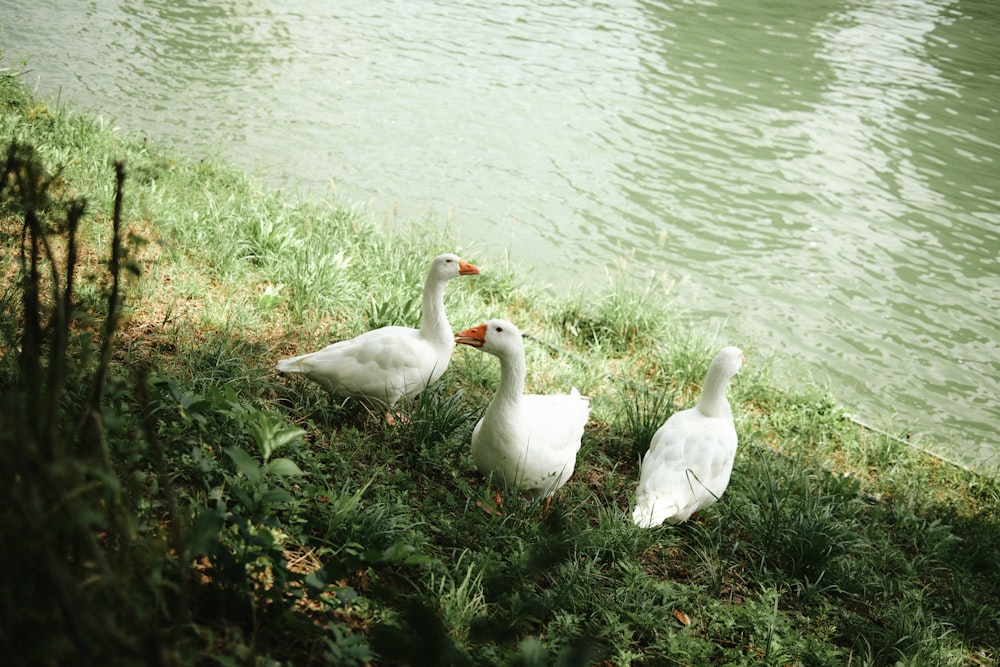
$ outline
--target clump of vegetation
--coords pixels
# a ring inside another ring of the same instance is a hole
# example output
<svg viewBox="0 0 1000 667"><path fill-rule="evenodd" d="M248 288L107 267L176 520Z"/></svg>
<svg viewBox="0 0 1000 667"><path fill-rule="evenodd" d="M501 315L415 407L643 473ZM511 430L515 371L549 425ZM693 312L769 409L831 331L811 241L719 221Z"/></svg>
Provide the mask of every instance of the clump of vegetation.
<svg viewBox="0 0 1000 667"><path fill-rule="evenodd" d="M0 487L5 545L0 570L4 579L2 613L5 638L27 663L77 650L96 657L156 649L160 638L150 635L149 618L157 603L141 572L148 569L146 559L162 554L160 545L149 542L129 510L138 481L121 449L122 440L113 435L118 415L107 408L106 396L122 389L109 381L125 254L121 233L122 171L118 170L111 248L104 304L87 303L74 291L86 201L57 194L65 185L58 175L46 171L28 146L13 143L7 148L0 186L0 202L21 224L5 219L2 227L6 248L16 248L15 265L4 271L14 278L4 296L4 357L0 411L4 427L0 435ZM151 463L160 452L145 451L145 459ZM180 574L175 570L159 574L171 580Z"/></svg>
<svg viewBox="0 0 1000 667"><path fill-rule="evenodd" d="M638 287L631 287L623 283L616 283L612 289L594 304L588 304L581 298L565 303L554 312L561 328L579 344L589 349L621 355L663 340L660 331L668 327L667 312L659 301L664 297L656 292L654 283L647 285L640 291Z"/></svg>
<svg viewBox="0 0 1000 667"><path fill-rule="evenodd" d="M380 324L409 322L426 259L442 250L438 234L390 239L358 214L326 202L290 202L222 166L187 161L30 98L10 76L0 78L4 175L0 183L0 264L8 286L0 293L0 531L0 650L12 664L660 665L664 664L987 665L1000 654L1000 486L991 478L948 466L886 435L860 428L819 388L785 392L754 357L729 390L741 443L730 487L721 501L682 525L640 530L628 519L641 451L660 422L694 402L715 346L664 306L618 288L591 309L578 300L549 305L479 256L485 274L446 293L449 318L460 329L503 313L526 330L530 391L580 388L595 404L575 474L543 516L539 502L507 493L500 514L468 454L469 435L496 385L496 368L474 351L457 350L449 372L417 400L403 403L395 427L354 404L333 402L318 387L274 374L273 360Z"/></svg>

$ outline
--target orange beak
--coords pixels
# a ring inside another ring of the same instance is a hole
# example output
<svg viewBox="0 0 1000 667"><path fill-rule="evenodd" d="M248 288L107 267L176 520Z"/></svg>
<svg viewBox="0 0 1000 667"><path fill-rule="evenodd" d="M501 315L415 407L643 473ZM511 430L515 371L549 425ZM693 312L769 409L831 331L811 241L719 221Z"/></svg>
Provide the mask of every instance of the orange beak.
<svg viewBox="0 0 1000 667"><path fill-rule="evenodd" d="M459 344L463 344L478 348L482 348L485 342L486 325L485 323L476 327L464 330L455 334L455 342Z"/></svg>
<svg viewBox="0 0 1000 667"><path fill-rule="evenodd" d="M476 275L480 274L480 269L476 266L469 263L462 259L459 259L459 275Z"/></svg>

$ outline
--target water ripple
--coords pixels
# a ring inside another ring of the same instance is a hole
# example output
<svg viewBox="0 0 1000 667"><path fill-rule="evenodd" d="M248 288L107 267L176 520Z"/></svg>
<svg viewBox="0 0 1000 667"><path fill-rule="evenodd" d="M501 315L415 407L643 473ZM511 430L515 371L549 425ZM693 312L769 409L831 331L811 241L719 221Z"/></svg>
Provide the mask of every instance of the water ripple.
<svg viewBox="0 0 1000 667"><path fill-rule="evenodd" d="M562 286L597 286L605 266L665 279L695 321L731 340L755 340L764 353L781 352L802 361L788 367L829 383L837 395L864 417L935 436L935 446L954 456L1000 458L995 426L1000 420L1000 356L992 314L1000 310L1000 135L1000 76L986 65L1000 61L999 18L984 1L955 4L942 0L800 3L641 0L591 4L563 0L445 3L432 0L242 1L93 0L82 8L53 0L2 1L8 57L29 56L45 86L114 116L134 129L155 133L198 155L219 150L279 184L326 193L331 188L390 222L425 217L447 220L467 243L493 257L505 250L535 278Z"/></svg>

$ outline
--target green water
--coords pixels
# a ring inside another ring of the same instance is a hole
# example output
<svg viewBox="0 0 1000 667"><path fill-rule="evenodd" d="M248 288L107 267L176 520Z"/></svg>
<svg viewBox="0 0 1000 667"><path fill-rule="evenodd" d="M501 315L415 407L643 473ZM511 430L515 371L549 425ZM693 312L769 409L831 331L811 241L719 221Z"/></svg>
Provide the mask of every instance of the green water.
<svg viewBox="0 0 1000 667"><path fill-rule="evenodd" d="M894 0L809 3L786 1L623 2L607 3L382 0L282 3L276 1L93 1L77 7L49 0L27 3L2 0L3 46L9 67L24 59L39 90L200 155L224 155L288 190L338 195L394 226L427 217L453 229L479 264L509 254L525 280L547 284L556 292L603 289L611 275L656 286L652 293L681 306L695 325L725 343L738 343L762 356L776 354L787 382L824 381L855 415L964 462L995 470L1000 458L1000 348L995 321L1000 304L1000 39L1000 7L990 2Z"/></svg>

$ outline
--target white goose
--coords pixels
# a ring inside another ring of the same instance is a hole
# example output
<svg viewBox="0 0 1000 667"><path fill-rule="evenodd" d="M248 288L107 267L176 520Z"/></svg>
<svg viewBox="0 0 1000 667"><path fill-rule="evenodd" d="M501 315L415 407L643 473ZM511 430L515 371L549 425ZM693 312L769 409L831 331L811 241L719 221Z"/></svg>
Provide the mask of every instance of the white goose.
<svg viewBox="0 0 1000 667"><path fill-rule="evenodd" d="M479 275L480 269L452 254L441 254L431 261L423 291L420 329L397 326L388 326L366 332L354 338L334 343L316 352L281 360L275 365L280 372L303 374L336 397L351 397L391 407L402 398L413 396L438 379L447 369L455 345L452 330L445 314L444 289L447 282L461 275Z"/></svg>
<svg viewBox="0 0 1000 667"><path fill-rule="evenodd" d="M716 502L728 486L733 466L738 440L731 409L725 395L728 383L746 361L739 348L730 346L722 349L712 361L706 376L700 401L695 407L673 414L653 435L649 448L642 461L633 521L641 527L654 527L664 522L679 523L686 521L693 513Z"/></svg>
<svg viewBox="0 0 1000 667"><path fill-rule="evenodd" d="M517 487L536 498L546 497L546 509L553 493L567 482L575 469L576 458L589 414L589 399L580 395L575 387L567 394L544 395L524 394L526 368L522 335L514 325L504 320L495 319L456 334L455 342L478 348L497 357L500 363L500 380L496 393L473 432L471 446L472 457L479 471L487 476L492 473L512 487Z"/></svg>

